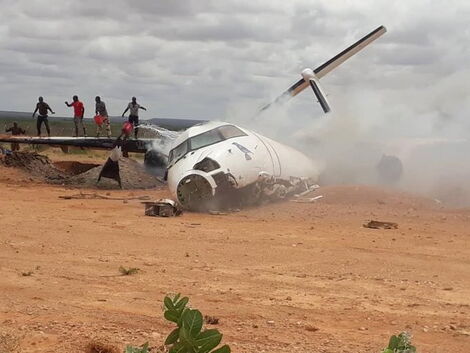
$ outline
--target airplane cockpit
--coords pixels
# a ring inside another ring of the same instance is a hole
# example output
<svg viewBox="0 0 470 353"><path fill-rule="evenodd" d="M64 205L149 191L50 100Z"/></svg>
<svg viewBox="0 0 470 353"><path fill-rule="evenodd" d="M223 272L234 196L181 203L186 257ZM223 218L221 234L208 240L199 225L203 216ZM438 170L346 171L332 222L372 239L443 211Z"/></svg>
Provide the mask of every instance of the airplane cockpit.
<svg viewBox="0 0 470 353"><path fill-rule="evenodd" d="M237 127L233 125L222 125L199 134L188 138L174 148L169 152L168 163L168 169L188 153L232 138L243 136L247 136L247 134Z"/></svg>

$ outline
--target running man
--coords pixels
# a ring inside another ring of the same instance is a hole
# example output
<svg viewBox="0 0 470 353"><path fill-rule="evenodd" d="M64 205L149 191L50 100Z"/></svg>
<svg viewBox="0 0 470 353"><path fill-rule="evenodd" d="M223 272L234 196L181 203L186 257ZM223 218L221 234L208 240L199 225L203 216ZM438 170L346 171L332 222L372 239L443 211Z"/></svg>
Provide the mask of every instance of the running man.
<svg viewBox="0 0 470 353"><path fill-rule="evenodd" d="M99 96L96 96L95 100L96 104L95 110L97 115L101 115L103 119L103 123L106 124L106 129L108 138L112 137L111 136L111 130L110 123L105 103L103 102ZM98 124L97 127L97 137L99 137L101 133L102 128L102 124Z"/></svg>
<svg viewBox="0 0 470 353"><path fill-rule="evenodd" d="M43 122L46 127L46 130L49 138L50 136L50 130L48 122L48 111L52 112L51 113L51 114L55 114L47 103L43 101L43 97L39 97L38 102L32 116L34 119L36 112L38 112L37 123L37 127L38 137L41 137L41 127Z"/></svg>
<svg viewBox="0 0 470 353"><path fill-rule="evenodd" d="M130 102L125 110L122 114L122 118L129 109L130 113L128 118L128 122L132 124L134 127L134 131L135 139L139 138L138 137L138 132L139 118L138 113L139 115L139 109L146 110L148 110L146 108L140 105L136 102L136 97L132 97L132 101Z"/></svg>
<svg viewBox="0 0 470 353"><path fill-rule="evenodd" d="M65 103L68 107L73 107L74 109L74 117L75 133L74 137L78 137L79 133L78 135L79 125L80 125L83 130L84 137L87 137L86 129L84 124L83 123L84 113L85 111L83 103L79 100L77 95L73 95L73 102L69 104L67 100Z"/></svg>

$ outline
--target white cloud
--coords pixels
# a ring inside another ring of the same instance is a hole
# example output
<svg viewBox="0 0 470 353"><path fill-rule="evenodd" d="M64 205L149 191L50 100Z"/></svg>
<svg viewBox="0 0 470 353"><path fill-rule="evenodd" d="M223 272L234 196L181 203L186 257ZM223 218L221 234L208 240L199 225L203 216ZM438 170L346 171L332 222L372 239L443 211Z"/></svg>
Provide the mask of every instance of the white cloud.
<svg viewBox="0 0 470 353"><path fill-rule="evenodd" d="M396 3L382 0L344 1L335 0L323 1L299 0L295 1L265 0L192 1L112 0L95 1L47 0L1 0L0 27L1 66L0 81L1 109L31 111L38 95L43 95L59 114L71 114L62 102L73 94L81 95L91 113L94 95L100 94L107 103L112 114L120 114L131 95L137 95L143 104L151 108L145 117L170 117L221 118L239 102L254 107L271 99L298 79L300 70L307 66L317 66L380 24L387 25L389 33L329 76L324 79L325 90L329 92L335 110L364 112L363 98L371 97L401 113L411 115L432 109L445 112L457 104L456 99L468 100L468 95L460 82L468 75L466 69L469 57L470 33L466 25L470 8L465 1L440 2L420 0ZM321 113L309 92L296 97L286 109L295 115L293 127ZM453 83L463 91L451 96ZM445 82L446 90L438 94L440 82Z"/></svg>

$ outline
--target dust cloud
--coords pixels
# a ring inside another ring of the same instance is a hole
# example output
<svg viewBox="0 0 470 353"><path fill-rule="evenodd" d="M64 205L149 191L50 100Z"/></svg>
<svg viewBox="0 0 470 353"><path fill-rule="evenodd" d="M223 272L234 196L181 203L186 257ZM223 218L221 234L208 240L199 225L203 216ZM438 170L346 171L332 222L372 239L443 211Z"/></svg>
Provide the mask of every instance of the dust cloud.
<svg viewBox="0 0 470 353"><path fill-rule="evenodd" d="M438 202L458 207L470 206L470 164L467 159L470 152L470 117L470 92L464 85L470 78L470 71L449 75L438 82L431 82L424 86L419 86L402 77L403 89L381 89L380 82L369 82L355 85L354 89L337 86L327 86L327 91L334 92L329 98L333 111L326 115L322 113L311 92L306 90L285 104L273 106L260 114L256 114L260 105L249 103L235 104L228 110L227 120L241 125L296 148L324 167L319 179L322 185L335 184L356 184L379 185L414 192L433 198ZM399 82L401 77L394 77L393 82Z"/></svg>

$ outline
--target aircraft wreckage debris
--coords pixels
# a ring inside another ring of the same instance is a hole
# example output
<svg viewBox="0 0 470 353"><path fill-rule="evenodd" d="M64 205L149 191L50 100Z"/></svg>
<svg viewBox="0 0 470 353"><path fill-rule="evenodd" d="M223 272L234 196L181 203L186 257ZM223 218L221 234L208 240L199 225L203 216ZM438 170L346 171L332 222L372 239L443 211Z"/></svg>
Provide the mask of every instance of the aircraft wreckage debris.
<svg viewBox="0 0 470 353"><path fill-rule="evenodd" d="M304 191L298 194L294 195L294 197L299 197L304 196L314 191L320 187L320 186L316 184L309 187L306 186L307 189Z"/></svg>
<svg viewBox="0 0 470 353"><path fill-rule="evenodd" d="M394 222L386 222L372 220L365 224L363 224L363 227L367 228L376 229L398 229L398 224Z"/></svg>
<svg viewBox="0 0 470 353"><path fill-rule="evenodd" d="M320 195L315 197L309 198L299 198L290 200L291 202L302 203L312 203L317 201L323 198L323 195Z"/></svg>
<svg viewBox="0 0 470 353"><path fill-rule="evenodd" d="M182 210L181 209L176 202L170 199L160 199L153 202L142 202L145 207L145 216L164 217L169 217L178 216L182 214Z"/></svg>

